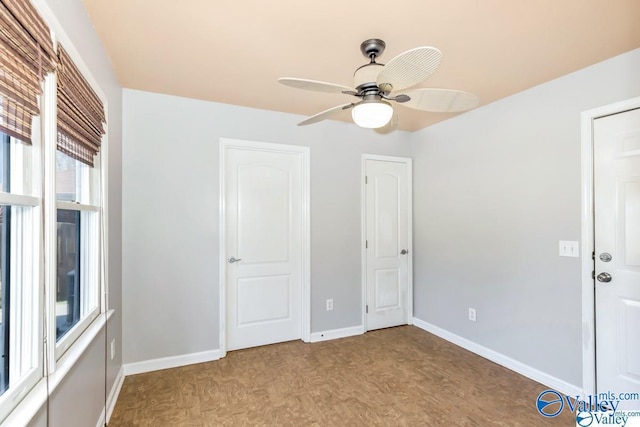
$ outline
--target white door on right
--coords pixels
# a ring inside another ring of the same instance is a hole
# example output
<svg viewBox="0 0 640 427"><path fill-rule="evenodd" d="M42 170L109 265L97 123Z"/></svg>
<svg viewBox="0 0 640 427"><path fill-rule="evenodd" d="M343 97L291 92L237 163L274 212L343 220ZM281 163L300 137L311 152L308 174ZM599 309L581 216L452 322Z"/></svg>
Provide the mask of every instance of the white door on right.
<svg viewBox="0 0 640 427"><path fill-rule="evenodd" d="M630 393L640 393L640 108L594 120L594 187L596 327L597 392ZM636 401L621 401L619 409L639 409L640 402Z"/></svg>
<svg viewBox="0 0 640 427"><path fill-rule="evenodd" d="M366 188L365 195L366 219L366 290L367 294L366 321L366 329L371 330L401 325L408 323L408 291L409 225L408 188L409 180L407 163L368 159L365 164Z"/></svg>

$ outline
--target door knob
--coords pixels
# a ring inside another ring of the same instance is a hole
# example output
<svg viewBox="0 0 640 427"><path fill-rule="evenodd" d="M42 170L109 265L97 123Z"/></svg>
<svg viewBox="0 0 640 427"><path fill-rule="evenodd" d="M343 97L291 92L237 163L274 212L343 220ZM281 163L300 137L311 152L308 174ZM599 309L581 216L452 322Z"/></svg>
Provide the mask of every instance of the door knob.
<svg viewBox="0 0 640 427"><path fill-rule="evenodd" d="M599 274L598 273L597 279L598 281L603 282L609 282L612 280L612 276L608 273L607 272L603 272Z"/></svg>
<svg viewBox="0 0 640 427"><path fill-rule="evenodd" d="M409 252L405 249L402 249L400 253L400 254L404 255L408 253Z"/></svg>
<svg viewBox="0 0 640 427"><path fill-rule="evenodd" d="M243 259L236 259L236 258L232 256L233 257L230 257L228 261L229 263L233 263L241 261Z"/></svg>

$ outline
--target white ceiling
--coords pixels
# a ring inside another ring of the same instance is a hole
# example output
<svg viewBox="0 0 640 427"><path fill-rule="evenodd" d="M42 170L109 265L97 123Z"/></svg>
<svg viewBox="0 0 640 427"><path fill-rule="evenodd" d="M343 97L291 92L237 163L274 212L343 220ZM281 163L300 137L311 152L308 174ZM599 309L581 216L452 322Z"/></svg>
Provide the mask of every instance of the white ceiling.
<svg viewBox="0 0 640 427"><path fill-rule="evenodd" d="M437 72L419 87L460 89L477 94L483 105L630 50L640 47L640 0L402 0L395 2L376 0L311 1L307 0L83 0L124 87L225 103L304 115L311 115L336 105L353 101L348 95L308 92L277 84L278 77L301 77L352 86L354 69L366 63L359 50L360 42L370 38L382 38L388 45L379 62L384 63L403 51L419 46L435 46L443 52L443 62ZM413 131L448 118L451 114L419 112L395 105L401 129ZM343 112L337 119L350 121L350 112Z"/></svg>

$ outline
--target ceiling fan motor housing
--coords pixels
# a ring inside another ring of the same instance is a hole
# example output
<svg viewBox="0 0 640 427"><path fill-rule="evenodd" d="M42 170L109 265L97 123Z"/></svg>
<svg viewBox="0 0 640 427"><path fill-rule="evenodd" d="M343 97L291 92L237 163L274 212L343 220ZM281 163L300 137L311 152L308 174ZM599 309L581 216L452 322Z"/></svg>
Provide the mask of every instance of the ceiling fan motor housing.
<svg viewBox="0 0 640 427"><path fill-rule="evenodd" d="M354 74L354 86L358 92L365 91L370 88L372 89L376 89L378 88L376 83L378 75L382 70L384 66L383 64L374 63L370 63L363 66L357 69Z"/></svg>

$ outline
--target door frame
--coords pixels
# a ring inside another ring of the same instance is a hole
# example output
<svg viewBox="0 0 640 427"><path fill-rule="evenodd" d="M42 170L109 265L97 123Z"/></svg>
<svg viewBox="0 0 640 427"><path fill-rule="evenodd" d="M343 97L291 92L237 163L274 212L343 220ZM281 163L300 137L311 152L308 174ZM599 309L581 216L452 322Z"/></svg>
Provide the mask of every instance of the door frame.
<svg viewBox="0 0 640 427"><path fill-rule="evenodd" d="M406 303L407 311L407 325L413 325L413 247L412 240L413 234L412 205L412 158L369 154L362 154L361 163L361 262L362 324L364 332L368 331L367 324L366 308L367 302L367 262L366 233L367 229L366 214L366 160L373 160L393 162L406 164L407 168L407 212L408 216L407 220L408 244L408 266L407 276L408 280L407 287L407 299Z"/></svg>
<svg viewBox="0 0 640 427"><path fill-rule="evenodd" d="M582 302L582 336L583 392L587 394L596 394L596 350L595 341L596 337L595 326L595 282L592 276L594 266L592 256L594 249L594 188L593 123L596 119L634 109L640 108L640 96L582 112L581 117L581 167L582 171L581 184L581 252Z"/></svg>
<svg viewBox="0 0 640 427"><path fill-rule="evenodd" d="M301 339L305 342L310 342L310 226L310 147L303 146L234 139L221 137L219 143L219 345L221 357L226 357L226 279L227 263L225 251L226 245L225 221L226 211L225 201L226 197L225 166L227 149L234 148L248 150L293 154L299 155L302 160L302 231L301 235L302 241L302 270L301 274L302 284L300 305L301 309Z"/></svg>

